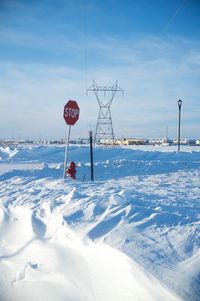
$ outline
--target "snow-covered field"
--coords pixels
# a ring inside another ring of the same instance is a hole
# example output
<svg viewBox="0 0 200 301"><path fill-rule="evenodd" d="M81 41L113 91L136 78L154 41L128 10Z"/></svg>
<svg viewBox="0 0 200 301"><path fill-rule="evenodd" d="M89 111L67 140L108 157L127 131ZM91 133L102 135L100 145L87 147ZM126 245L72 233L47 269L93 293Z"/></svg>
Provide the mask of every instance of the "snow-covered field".
<svg viewBox="0 0 200 301"><path fill-rule="evenodd" d="M0 147L0 301L38 301L42 300L61 301L161 301L179 300L200 301L200 151L199 147L183 148L179 154L175 149L162 147L108 148L98 147L94 149L95 164L94 168L95 182L90 181L89 146L70 146L69 159L77 162L77 180L62 179L64 154L64 146L23 146L13 149Z"/></svg>

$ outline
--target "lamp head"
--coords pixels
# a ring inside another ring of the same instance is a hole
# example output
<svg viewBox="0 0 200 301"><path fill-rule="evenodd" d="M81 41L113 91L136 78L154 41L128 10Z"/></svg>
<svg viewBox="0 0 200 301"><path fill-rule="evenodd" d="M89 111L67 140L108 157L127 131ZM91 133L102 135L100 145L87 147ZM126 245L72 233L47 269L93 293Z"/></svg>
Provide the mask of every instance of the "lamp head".
<svg viewBox="0 0 200 301"><path fill-rule="evenodd" d="M181 101L179 98L178 103L179 109L182 105L182 99Z"/></svg>

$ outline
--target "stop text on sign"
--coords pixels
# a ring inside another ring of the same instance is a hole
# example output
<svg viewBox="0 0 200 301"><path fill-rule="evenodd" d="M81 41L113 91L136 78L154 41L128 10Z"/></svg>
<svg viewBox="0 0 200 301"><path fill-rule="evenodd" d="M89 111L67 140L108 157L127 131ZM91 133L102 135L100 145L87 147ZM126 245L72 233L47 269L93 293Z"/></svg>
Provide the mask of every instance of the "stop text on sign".
<svg viewBox="0 0 200 301"><path fill-rule="evenodd" d="M66 117L73 118L77 118L78 114L79 114L79 110L77 109L71 108L67 108L66 106L65 111L64 113Z"/></svg>
<svg viewBox="0 0 200 301"><path fill-rule="evenodd" d="M77 121L79 118L79 114L80 110L78 104L73 100L69 100L65 106L64 107L64 112L63 116L65 120L65 122L69 125L74 125Z"/></svg>

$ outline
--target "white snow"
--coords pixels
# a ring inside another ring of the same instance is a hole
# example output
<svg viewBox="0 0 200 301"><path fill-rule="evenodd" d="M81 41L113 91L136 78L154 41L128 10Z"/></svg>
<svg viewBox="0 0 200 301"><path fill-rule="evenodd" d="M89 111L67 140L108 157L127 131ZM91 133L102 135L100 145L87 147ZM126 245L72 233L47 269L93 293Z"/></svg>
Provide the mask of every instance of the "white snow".
<svg viewBox="0 0 200 301"><path fill-rule="evenodd" d="M94 149L94 168L95 182L90 181L89 146L70 146L69 159L77 163L77 180L62 179L64 154L64 146L40 146L26 147L20 146L13 150L0 148L0 301L44 300L61 301L90 301L164 301L177 300L200 301L200 150L197 146L178 153L172 148L122 147L108 148L98 147Z"/></svg>

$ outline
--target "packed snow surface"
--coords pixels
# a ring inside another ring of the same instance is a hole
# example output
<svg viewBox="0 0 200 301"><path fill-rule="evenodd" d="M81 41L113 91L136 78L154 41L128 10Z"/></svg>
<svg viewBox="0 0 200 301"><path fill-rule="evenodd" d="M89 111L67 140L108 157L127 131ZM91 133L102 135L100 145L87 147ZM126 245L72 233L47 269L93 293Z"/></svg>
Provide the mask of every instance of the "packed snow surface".
<svg viewBox="0 0 200 301"><path fill-rule="evenodd" d="M60 146L20 146L15 148L0 148L0 301L38 301L43 300L58 301L168 301L173 300L200 301L200 149L195 147L178 152L171 148L146 148L95 147L94 152L94 182L90 181L89 146L69 146L69 160L77 163L77 180L62 179L64 154L65 148Z"/></svg>

